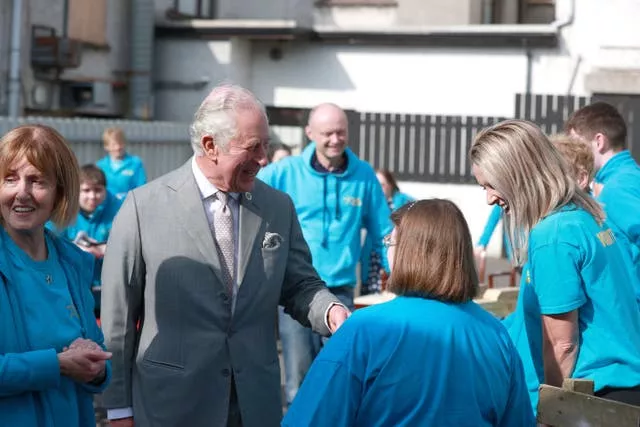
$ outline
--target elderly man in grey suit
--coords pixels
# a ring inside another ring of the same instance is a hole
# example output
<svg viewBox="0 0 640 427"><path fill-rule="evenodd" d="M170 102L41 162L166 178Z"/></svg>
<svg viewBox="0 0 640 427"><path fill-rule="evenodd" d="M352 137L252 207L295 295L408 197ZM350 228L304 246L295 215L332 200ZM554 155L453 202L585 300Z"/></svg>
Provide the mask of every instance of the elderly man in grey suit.
<svg viewBox="0 0 640 427"><path fill-rule="evenodd" d="M114 222L107 248L102 275L102 323L106 345L113 354L113 374L111 386L105 393L104 402L113 426L145 426L177 427L224 426L266 427L279 425L282 413L279 364L275 338L277 305L281 305L298 321L325 335L335 331L350 314L327 289L316 273L291 200L288 196L255 179L258 170L265 165L269 131L264 108L251 92L238 86L224 85L214 89L197 110L191 129L191 141L195 155L182 167L129 193Z"/></svg>

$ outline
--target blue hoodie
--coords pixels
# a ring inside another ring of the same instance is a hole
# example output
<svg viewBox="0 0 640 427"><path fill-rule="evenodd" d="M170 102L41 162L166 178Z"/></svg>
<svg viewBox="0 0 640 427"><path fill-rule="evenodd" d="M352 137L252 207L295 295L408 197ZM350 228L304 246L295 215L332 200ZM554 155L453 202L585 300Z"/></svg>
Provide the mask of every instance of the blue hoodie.
<svg viewBox="0 0 640 427"><path fill-rule="evenodd" d="M108 191L115 195L118 199L123 200L129 191L146 183L146 175L143 166L142 161L139 157L131 155L127 153L122 160L114 162L108 155L98 161L96 165L105 173Z"/></svg>
<svg viewBox="0 0 640 427"><path fill-rule="evenodd" d="M617 238L630 247L633 264L636 270L636 274L640 279L640 168L627 149L611 157L595 176L595 181L604 185L597 199L603 205L607 218L607 222L612 228ZM640 303L640 289L636 289L636 293Z"/></svg>
<svg viewBox="0 0 640 427"><path fill-rule="evenodd" d="M390 211L381 187L371 166L367 163L357 158L350 149L346 148L347 168L343 173L324 173L314 170L311 165L316 146L312 141L299 156L290 156L276 163L271 164L259 171L258 178L271 186L288 194L293 200L305 239L310 249L314 266L323 280L331 287L348 285L353 286L357 283L356 268L360 258L361 248L361 227L364 226L371 235L374 243L374 249L383 255L382 238L393 229L390 219Z"/></svg>
<svg viewBox="0 0 640 427"><path fill-rule="evenodd" d="M0 425L7 426L35 427L74 426L95 426L95 417L92 394L102 392L110 382L111 366L107 360L107 376L101 385L79 384L61 374L56 348L39 348L37 343L30 342L30 332L41 328L39 334L47 334L48 329L56 326L55 318L48 324L29 324L34 320L27 314L35 309L24 307L23 302L27 299L33 301L37 296L27 296L20 294L24 291L18 272L12 266L9 252L14 245L7 241L8 236L3 230L0 234ZM93 299L87 285L92 279L93 267L90 257L72 244L56 237L47 231L47 241L55 250L59 264L67 280L69 293L77 313L81 336L92 340L103 347L103 336L93 314ZM67 408L76 408L71 413Z"/></svg>
<svg viewBox="0 0 640 427"><path fill-rule="evenodd" d="M106 243L111 229L112 223L122 203L123 202L107 191L105 200L90 214L79 212L75 222L60 233L60 236L72 242L76 239L78 233L83 232L89 237L101 243ZM91 286L100 286L100 279L103 260L100 258L95 258L94 278ZM95 293L95 308L100 309L100 294Z"/></svg>

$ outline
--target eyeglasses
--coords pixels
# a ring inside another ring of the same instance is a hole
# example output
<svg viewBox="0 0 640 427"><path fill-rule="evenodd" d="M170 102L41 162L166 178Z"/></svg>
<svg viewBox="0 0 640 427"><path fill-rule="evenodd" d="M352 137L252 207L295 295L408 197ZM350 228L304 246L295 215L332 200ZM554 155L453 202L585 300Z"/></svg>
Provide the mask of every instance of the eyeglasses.
<svg viewBox="0 0 640 427"><path fill-rule="evenodd" d="M384 237L382 241L385 248L389 248L391 246L395 246L396 244L396 242L392 239L392 235L390 234L389 234L385 236Z"/></svg>

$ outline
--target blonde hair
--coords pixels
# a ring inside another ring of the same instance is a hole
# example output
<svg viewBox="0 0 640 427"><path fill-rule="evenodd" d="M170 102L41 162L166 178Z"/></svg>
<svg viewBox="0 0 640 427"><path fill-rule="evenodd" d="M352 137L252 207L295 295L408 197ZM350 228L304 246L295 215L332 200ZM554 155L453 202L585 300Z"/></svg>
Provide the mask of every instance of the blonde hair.
<svg viewBox="0 0 640 427"><path fill-rule="evenodd" d="M75 156L64 138L53 128L42 125L25 125L13 129L0 139L0 182L4 180L12 166L17 162L25 159L43 174L54 180L56 188L56 198L50 220L60 229L64 228L76 219L79 208L79 193L80 181L79 167Z"/></svg>
<svg viewBox="0 0 640 427"><path fill-rule="evenodd" d="M124 132L121 128L117 127L111 127L104 130L102 137L105 148L112 140L117 140L125 144L125 136Z"/></svg>
<svg viewBox="0 0 640 427"><path fill-rule="evenodd" d="M576 181L580 178L580 173L584 172L587 176L590 183L595 175L594 156L592 151L587 143L577 137L562 133L550 136L550 140L567 162L571 170L571 174Z"/></svg>
<svg viewBox="0 0 640 427"><path fill-rule="evenodd" d="M396 229L396 248L392 270L387 289L399 295L412 294L448 302L462 303L472 300L476 295L479 282L474 259L472 240L463 214L455 204L447 200L432 199L413 202L395 211L391 217Z"/></svg>
<svg viewBox="0 0 640 427"><path fill-rule="evenodd" d="M601 224L604 220L604 214L597 202L577 186L575 180L571 178L569 167L566 161L537 125L523 120L507 120L486 128L477 134L470 150L470 162L481 169L487 181L509 205L509 213L506 218L509 239L514 255L514 260L517 265L523 265L527 258L528 243L530 232L537 223L556 209L571 203L583 208L587 211Z"/></svg>

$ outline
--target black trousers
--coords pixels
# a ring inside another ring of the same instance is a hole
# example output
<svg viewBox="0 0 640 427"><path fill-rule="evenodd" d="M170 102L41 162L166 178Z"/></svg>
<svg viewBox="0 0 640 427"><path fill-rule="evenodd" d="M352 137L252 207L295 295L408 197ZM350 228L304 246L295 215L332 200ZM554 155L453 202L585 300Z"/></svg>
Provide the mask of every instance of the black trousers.
<svg viewBox="0 0 640 427"><path fill-rule="evenodd" d="M602 389L595 393L596 396L607 399L629 404L637 406L640 406L640 386L629 388L616 388L606 387Z"/></svg>

